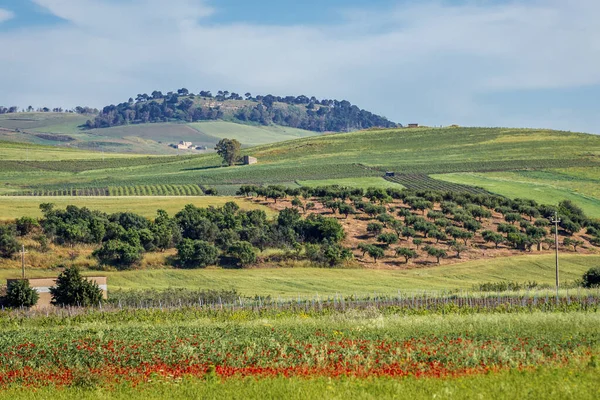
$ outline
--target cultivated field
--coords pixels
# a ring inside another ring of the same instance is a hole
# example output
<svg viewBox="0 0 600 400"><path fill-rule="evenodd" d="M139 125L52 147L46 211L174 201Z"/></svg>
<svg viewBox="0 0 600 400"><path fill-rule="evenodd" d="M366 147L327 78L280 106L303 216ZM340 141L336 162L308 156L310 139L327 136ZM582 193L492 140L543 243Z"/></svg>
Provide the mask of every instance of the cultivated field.
<svg viewBox="0 0 600 400"><path fill-rule="evenodd" d="M207 196L131 196L121 197L117 196L109 197L81 196L77 197L63 196L54 197L44 196L2 196L0 200L0 220L11 220L23 216L38 218L42 216L39 206L42 203L53 203L59 208L63 208L69 205L75 205L79 207L86 207L93 210L99 210L107 213L124 212L134 212L148 218L155 218L157 210L162 209L171 214L178 212L187 204L192 204L198 207L207 207L211 206L218 207L222 206L229 201L235 201L243 209L262 209L274 215L268 208L242 199L233 199L229 197Z"/></svg>
<svg viewBox="0 0 600 400"><path fill-rule="evenodd" d="M556 131L478 128L430 129L370 131L299 139L281 144L264 145L243 151L259 158L259 165L219 168L221 161L216 155L161 158L160 162L122 159L117 163L109 161L92 163L21 162L27 159L26 146L3 144L2 149L8 159L19 160L18 164L0 164L1 193L20 192L24 190L57 190L96 187L150 185L164 184L181 185L192 183L209 186L220 186L222 193L232 194L242 184L291 184L295 182L344 180L344 184L364 185L363 177L382 177L387 170L396 172L396 182L415 189L453 190L454 186L448 181L486 187L511 196L521 195L526 183L537 183L545 202L555 204L564 198L571 198L586 208L592 217L600 216L596 206L592 206L598 195L595 191L600 140L598 136ZM494 187L480 175L446 175L432 180L427 174L470 173L485 173L491 171L516 173L524 179L506 179L500 188ZM40 147L37 153L30 149L30 159L52 160L58 158L101 158L101 153L82 153L59 149L60 156Z"/></svg>
<svg viewBox="0 0 600 400"><path fill-rule="evenodd" d="M192 123L158 123L127 125L98 129L84 130L83 126L88 119L94 119L92 115L85 116L71 113L19 113L0 115L0 140L66 147L97 151L104 150L105 152L168 155L175 155L179 152L167 145L184 141L190 141L199 146L207 146L211 151L220 139L224 137L238 139L245 147L280 142L288 140L319 135L318 133L299 129L279 126L254 126L225 121L216 121ZM197 154L196 150L185 150L178 153Z"/></svg>
<svg viewBox="0 0 600 400"><path fill-rule="evenodd" d="M76 316L63 314L34 317L20 317L16 314L0 314L0 398L159 398L163 396L187 398L315 398L396 398L400 394L413 398L450 397L471 398L479 396L504 399L526 396L548 399L579 398L596 399L600 332L598 312L592 309L578 310L574 301L571 308L547 312L535 306L516 307L508 313L499 309L480 313L464 313L443 308L420 315L407 309L388 307L359 308L336 311L226 310L193 308L103 312L92 311ZM54 329L39 329L51 322Z"/></svg>

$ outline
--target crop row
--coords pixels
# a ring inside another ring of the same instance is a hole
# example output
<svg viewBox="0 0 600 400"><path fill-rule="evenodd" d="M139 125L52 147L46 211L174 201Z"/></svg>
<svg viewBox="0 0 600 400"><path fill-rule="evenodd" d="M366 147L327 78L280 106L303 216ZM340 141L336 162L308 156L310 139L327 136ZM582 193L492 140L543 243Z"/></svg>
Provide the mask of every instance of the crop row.
<svg viewBox="0 0 600 400"><path fill-rule="evenodd" d="M197 184L177 185L161 184L163 185L147 185L125 186L119 186L109 187L108 190L110 196L201 196L205 194Z"/></svg>
<svg viewBox="0 0 600 400"><path fill-rule="evenodd" d="M532 159L510 160L459 162L441 162L433 160L424 164L418 163L406 164L391 164L379 167L378 170L382 171L389 170L405 173L415 173L426 174L443 173L466 172L485 172L546 169L576 167L583 167L598 166L597 162L587 159L565 159L547 158L545 159Z"/></svg>
<svg viewBox="0 0 600 400"><path fill-rule="evenodd" d="M6 194L12 196L109 196L109 188L66 188L64 189L37 189L27 190Z"/></svg>
<svg viewBox="0 0 600 400"><path fill-rule="evenodd" d="M172 185L165 184L161 185L147 185L125 186L113 186L106 188L75 188L53 189L36 189L14 192L6 195L15 196L109 196L203 196L204 193L200 186L195 184L179 185Z"/></svg>
<svg viewBox="0 0 600 400"><path fill-rule="evenodd" d="M481 188L437 180L432 178L425 174L397 174L393 177L386 177L386 179L392 182L398 183L404 186L408 189L415 190L429 190L445 192L450 192L478 194L489 194L487 191Z"/></svg>

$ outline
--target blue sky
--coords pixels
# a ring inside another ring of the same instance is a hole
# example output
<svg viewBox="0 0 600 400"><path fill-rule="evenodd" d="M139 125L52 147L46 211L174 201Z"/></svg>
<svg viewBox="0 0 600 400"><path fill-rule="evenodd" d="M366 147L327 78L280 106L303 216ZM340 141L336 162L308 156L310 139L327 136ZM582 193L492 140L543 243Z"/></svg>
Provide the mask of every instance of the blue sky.
<svg viewBox="0 0 600 400"><path fill-rule="evenodd" d="M78 105L101 106L126 100L131 96L156 89L167 91L185 87L195 92L202 89L284 95L303 94L326 98L345 99L401 123L416 122L433 125L447 125L543 127L600 133L600 115L597 111L597 101L600 97L600 2L596 0L342 0L265 1L219 0L0 0L0 47L7 50L0 52L0 105L71 107Z"/></svg>

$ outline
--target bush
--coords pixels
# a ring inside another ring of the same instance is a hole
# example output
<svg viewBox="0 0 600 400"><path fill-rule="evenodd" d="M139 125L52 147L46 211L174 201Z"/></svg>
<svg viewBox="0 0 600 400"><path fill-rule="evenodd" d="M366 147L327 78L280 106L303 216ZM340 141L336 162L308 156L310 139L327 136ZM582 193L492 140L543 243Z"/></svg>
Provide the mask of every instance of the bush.
<svg viewBox="0 0 600 400"><path fill-rule="evenodd" d="M216 264L219 256L219 251L215 246L208 242L200 240L183 239L177 246L178 253L178 257L180 264L183 268L198 268Z"/></svg>
<svg viewBox="0 0 600 400"><path fill-rule="evenodd" d="M102 291L97 284L84 278L77 267L73 266L65 269L58 277L56 286L49 289L52 297L52 304L56 305L73 306L81 306L83 307L97 305L102 301Z"/></svg>
<svg viewBox="0 0 600 400"><path fill-rule="evenodd" d="M247 266L256 262L257 256L257 252L255 248L248 242L244 241L238 241L231 245L228 251L229 255L237 260L238 264L243 267Z"/></svg>
<svg viewBox="0 0 600 400"><path fill-rule="evenodd" d="M14 227L9 225L5 226L0 225L0 258L9 258L19 250L19 244L16 239Z"/></svg>
<svg viewBox="0 0 600 400"><path fill-rule="evenodd" d="M122 270L124 269L128 269L142 259L142 248L128 243L117 240L111 240L104 243L101 248L93 252L93 256L97 258L101 264L110 265Z"/></svg>
<svg viewBox="0 0 600 400"><path fill-rule="evenodd" d="M16 220L16 228L18 236L25 236L29 234L37 227L39 227L39 223L36 219L29 217L25 216Z"/></svg>
<svg viewBox="0 0 600 400"><path fill-rule="evenodd" d="M29 281L25 280L16 280L12 281L8 284L6 302L9 307L17 308L22 307L31 307L38 303L39 295L37 291L29 286Z"/></svg>
<svg viewBox="0 0 600 400"><path fill-rule="evenodd" d="M595 268L591 268L585 273L584 274L582 278L582 285L587 288L598 287L600 287L600 267L593 267Z"/></svg>

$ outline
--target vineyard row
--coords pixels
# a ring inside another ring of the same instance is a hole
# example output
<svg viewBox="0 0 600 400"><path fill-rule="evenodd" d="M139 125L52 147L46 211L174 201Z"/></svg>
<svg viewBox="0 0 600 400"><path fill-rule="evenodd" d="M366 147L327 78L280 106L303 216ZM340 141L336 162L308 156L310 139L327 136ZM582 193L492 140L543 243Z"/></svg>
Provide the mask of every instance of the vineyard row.
<svg viewBox="0 0 600 400"><path fill-rule="evenodd" d="M181 185L170 185L147 185L125 186L114 186L102 188L78 188L56 189L47 190L43 189L26 190L7 194L9 196L203 196L204 193L200 186L195 184Z"/></svg>
<svg viewBox="0 0 600 400"><path fill-rule="evenodd" d="M471 186L453 183L434 179L425 174L397 174L393 177L386 177L387 180L393 182L398 183L411 190L429 190L447 192L459 192L477 194L490 194L486 190Z"/></svg>

